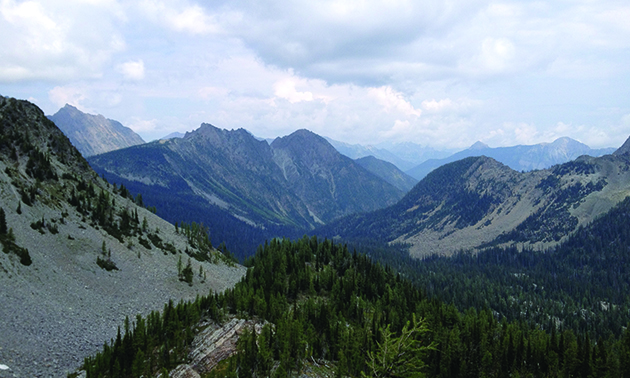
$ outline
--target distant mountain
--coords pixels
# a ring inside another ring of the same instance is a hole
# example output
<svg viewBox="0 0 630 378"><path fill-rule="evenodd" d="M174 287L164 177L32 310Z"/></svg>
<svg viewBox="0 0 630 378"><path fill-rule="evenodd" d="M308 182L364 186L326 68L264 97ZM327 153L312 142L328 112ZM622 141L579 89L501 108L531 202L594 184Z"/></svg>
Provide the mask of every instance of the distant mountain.
<svg viewBox="0 0 630 378"><path fill-rule="evenodd" d="M163 140L91 157L89 161L96 171L104 175L112 182L122 183L131 190L142 193L146 203L155 204L160 215L173 222L200 218L209 227L214 240L226 241L231 250L245 255L253 253L252 249L266 238L282 235L298 236L308 230L342 216L358 212L371 211L395 203L404 193L336 151L326 140L309 131L299 130L288 136L274 140L270 145L265 141L260 141L243 129L228 131L203 123L200 128L179 139Z"/></svg>
<svg viewBox="0 0 630 378"><path fill-rule="evenodd" d="M444 151L439 151L410 142L402 143L385 143L374 146L371 145L365 146L358 144L351 144L334 140L329 138L326 138L339 152L355 160L363 157L372 156L393 164L401 170L405 171L431 158L440 158L448 156L451 153Z"/></svg>
<svg viewBox="0 0 630 378"><path fill-rule="evenodd" d="M389 162L395 165L400 169L408 169L414 166L414 162L407 161L399 157L390 151L372 146L365 146L357 144L350 144L338 141L328 138L326 138L329 143L334 146L337 151L344 155L356 160L357 159L369 156L373 156L381 160Z"/></svg>
<svg viewBox="0 0 630 378"><path fill-rule="evenodd" d="M167 139L178 138L182 138L186 135L184 133L178 132L173 132L159 139Z"/></svg>
<svg viewBox="0 0 630 378"><path fill-rule="evenodd" d="M411 142L399 142L395 143L389 142L384 142L376 145L376 147L387 150L393 153L397 156L405 161L412 162L414 166L430 159L438 159L447 157L452 154L455 150L451 149L445 150L437 150L431 147ZM398 167L402 170L410 169L411 167L408 168Z"/></svg>
<svg viewBox="0 0 630 378"><path fill-rule="evenodd" d="M360 165L369 171L380 177L399 189L404 192L408 192L418 181L400 170L393 164L383 160L378 159L372 155L354 160Z"/></svg>
<svg viewBox="0 0 630 378"><path fill-rule="evenodd" d="M67 104L56 113L48 118L54 122L68 137L74 146L86 157L103 153L131 146L145 143L143 139L129 128L124 126L118 122L113 120L107 119L101 115L92 115L84 113L72 106Z"/></svg>
<svg viewBox="0 0 630 378"><path fill-rule="evenodd" d="M225 265L222 254L195 239L195 245L172 225L134 202L123 187L110 185L98 176L64 134L33 103L0 96L0 235L0 241L4 253L0 253L0 363L9 367L10 376L64 376L78 367L85 357L101 349L104 343L116 338L117 328L128 317L133 320L136 315L162 309L165 301L171 299L176 302L230 287L244 275L244 268ZM192 286L179 280L178 261L183 260L184 267L191 258Z"/></svg>
<svg viewBox="0 0 630 378"><path fill-rule="evenodd" d="M318 230L320 234L347 239L364 239L375 238L381 241L408 243L412 256L424 256L432 254L449 255L461 249L476 249L492 246L516 245L537 248L555 245L573 233L579 226L587 224L630 194L630 155L623 147L614 154L597 158L586 156L548 169L521 173L488 157L470 157L439 167L427 175L396 205L370 213L354 215L332 222Z"/></svg>
<svg viewBox="0 0 630 378"><path fill-rule="evenodd" d="M512 147L506 147L492 148L482 142L477 142L469 148L442 159L430 159L405 172L419 181L434 169L445 164L473 156L485 156L490 157L518 171L528 171L548 168L554 165L570 161L582 155L587 155L596 157L614 152L614 148L592 149L586 145L567 137L558 139L551 143L545 143L533 145L520 145Z"/></svg>

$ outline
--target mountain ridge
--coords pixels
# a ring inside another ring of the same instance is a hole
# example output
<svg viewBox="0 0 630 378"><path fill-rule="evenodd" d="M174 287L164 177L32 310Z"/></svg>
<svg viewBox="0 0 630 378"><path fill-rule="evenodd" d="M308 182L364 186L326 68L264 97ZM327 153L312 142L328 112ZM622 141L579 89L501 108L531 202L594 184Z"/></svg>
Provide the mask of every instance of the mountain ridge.
<svg viewBox="0 0 630 378"><path fill-rule="evenodd" d="M481 142L477 142L469 148L442 159L430 159L405 172L419 181L431 171L442 165L472 156L488 156L505 164L518 171L527 171L550 168L551 166L573 160L582 155L602 156L613 152L614 148L593 149L582 143L567 137L561 137L550 143L543 143L532 145L520 145L509 147L502 147L492 148Z"/></svg>
<svg viewBox="0 0 630 378"><path fill-rule="evenodd" d="M67 135L74 146L86 157L122 148L145 143L143 139L129 128L114 120L108 119L101 115L93 115L84 113L72 105L67 104L53 115L47 117L52 121Z"/></svg>
<svg viewBox="0 0 630 378"><path fill-rule="evenodd" d="M588 223L611 208L630 194L629 155L616 154L595 158L587 156L545 170L518 172L489 157L470 157L438 167L422 180L395 205L370 213L351 216L331 223L317 230L330 237L364 239L371 235L385 242L410 244L410 253L416 257L434 254L449 255L461 249L476 249L492 246L518 245L538 249L555 245L563 240L580 226Z"/></svg>
<svg viewBox="0 0 630 378"><path fill-rule="evenodd" d="M196 130L186 133L182 139L162 140L90 157L89 161L95 170L114 182L122 183L135 192L142 192L148 202L157 201L164 211L163 215L173 222L184 220L188 216L181 210L187 206L187 212L198 212L205 218L204 222L219 239L228 231L220 223L233 216L252 227L247 233L253 235L262 231L266 234L252 248L265 239L279 235L296 235L339 217L360 211L368 211L392 204L403 196L403 192L336 151L325 139L309 131L299 130L288 136L274 140L271 144L257 139L244 129L232 130L220 129L204 123ZM221 222L208 215L213 212Z"/></svg>
<svg viewBox="0 0 630 378"><path fill-rule="evenodd" d="M361 158L355 159L357 163L396 187L406 193L419 181L416 180L399 169L392 163L377 158L373 156L366 156Z"/></svg>

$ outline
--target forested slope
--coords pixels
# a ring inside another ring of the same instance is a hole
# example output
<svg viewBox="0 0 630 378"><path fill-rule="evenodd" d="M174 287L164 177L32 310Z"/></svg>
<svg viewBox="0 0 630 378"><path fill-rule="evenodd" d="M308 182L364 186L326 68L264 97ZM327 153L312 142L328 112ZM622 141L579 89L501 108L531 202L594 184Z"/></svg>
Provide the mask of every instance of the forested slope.
<svg viewBox="0 0 630 378"><path fill-rule="evenodd" d="M239 342L239 353L224 361L210 376L248 377L257 376L295 376L322 364L332 366L338 376L419 376L423 373L430 377L532 376L621 377L630 372L630 333L626 331L618 338L599 339L596 345L587 335L560 328L547 330L520 322L510 322L499 318L489 309L458 312L455 307L427 297L421 290L392 270L373 263L367 257L349 252L345 245L305 237L297 241L274 240L259 249L246 276L233 290L198 299L193 303L166 306L163 314L154 313L146 320L139 319L98 355L85 361L88 377L138 376L173 370L178 364L188 362L190 343L201 320L223 323L229 317L257 318L266 322L260 333L244 332Z"/></svg>

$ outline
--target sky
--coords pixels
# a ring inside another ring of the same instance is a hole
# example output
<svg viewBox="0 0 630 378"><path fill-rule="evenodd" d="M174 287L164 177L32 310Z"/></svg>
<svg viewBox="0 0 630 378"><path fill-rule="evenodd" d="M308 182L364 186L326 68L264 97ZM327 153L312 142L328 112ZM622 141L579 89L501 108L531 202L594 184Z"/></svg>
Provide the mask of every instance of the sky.
<svg viewBox="0 0 630 378"><path fill-rule="evenodd" d="M464 149L479 140L493 147L543 143L566 135L595 148L620 146L630 135L630 3L626 0L497 1L493 0L360 0L352 1L232 0L228 1L160 0L121 1L115 0L0 0L0 95L30 100L51 116L67 103L91 114L101 114L131 128L148 141L173 133L194 130L203 122L225 129L245 128L258 137L271 138L305 128L323 136L353 144L374 145L384 142L412 142L437 149Z"/></svg>

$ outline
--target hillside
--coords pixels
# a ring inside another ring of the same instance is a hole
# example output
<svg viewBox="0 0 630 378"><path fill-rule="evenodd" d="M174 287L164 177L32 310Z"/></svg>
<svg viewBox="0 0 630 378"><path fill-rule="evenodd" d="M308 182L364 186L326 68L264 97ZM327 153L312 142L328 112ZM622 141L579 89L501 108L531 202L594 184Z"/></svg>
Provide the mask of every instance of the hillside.
<svg viewBox="0 0 630 378"><path fill-rule="evenodd" d="M208 226L214 240L227 243L228 247L243 258L266 239L277 236L298 236L308 230L342 216L362 211L369 211L392 204L402 197L402 192L339 153L322 138L303 129L286 137L277 139L270 145L265 141L259 141L245 130L224 130L204 123L200 128L179 139L162 140L92 157L88 160L95 170L113 182L122 183L133 192L141 192L146 203L157 207L159 215L172 222L189 221L191 216Z"/></svg>
<svg viewBox="0 0 630 378"><path fill-rule="evenodd" d="M81 153L85 157L99 154L131 146L145 143L143 139L129 128L124 126L116 121L108 119L101 115L93 115L84 113L72 106L67 104L56 113L48 118L54 122L59 129L69 138L72 143Z"/></svg>
<svg viewBox="0 0 630 378"><path fill-rule="evenodd" d="M435 254L449 255L461 249L472 249L493 246L519 245L538 249L554 245L563 240L580 226L587 224L625 198L630 192L629 156L618 154L595 158L586 156L550 169L523 173L515 171L492 159L485 157L470 157L438 168L421 181L396 205L367 214L351 216L325 226L318 230L323 235L348 239L362 239L375 238L383 242L407 243L411 254L417 257Z"/></svg>
<svg viewBox="0 0 630 378"><path fill-rule="evenodd" d="M360 165L369 171L380 177L402 191L407 193L418 181L400 170L393 164L383 160L378 159L372 156L367 156L354 160Z"/></svg>
<svg viewBox="0 0 630 378"><path fill-rule="evenodd" d="M111 185L100 179L62 132L34 104L0 96L0 238L4 253L0 254L0 323L0 363L9 367L9 372L17 376L59 376L76 368L84 358L102 347L103 343L116 336L117 328L125 318L160 309L167 300L192 299L211 290L222 290L233 285L244 273L242 267L225 265L228 259L205 243L201 233L192 233L175 227L134 202L125 188ZM192 286L180 279L192 281Z"/></svg>
<svg viewBox="0 0 630 378"><path fill-rule="evenodd" d="M153 376L161 372L172 377L332 377L438 377L442 378L473 377L623 377L630 369L630 331L624 329L594 342L582 327L576 332L546 317L544 324L535 326L523 322L505 320L488 307L461 312L442 301L428 297L405 277L357 253L351 253L345 245L326 240L305 237L296 241L274 240L259 248L244 279L224 294L199 298L191 303L165 306L163 314L153 314L104 347L101 353L87 360L84 366L87 378ZM502 298L503 302L517 302L520 298ZM525 311L537 311L537 306Z"/></svg>
<svg viewBox="0 0 630 378"><path fill-rule="evenodd" d="M586 145L570 138L564 137L556 140L551 143L544 143L533 145L522 145L507 147L492 148L479 141L469 148L442 159L430 159L406 171L408 175L420 180L433 170L441 166L467 157L484 156L492 158L504 164L517 171L527 171L550 168L554 165L568 162L583 155L587 155L596 157L611 153L615 150L611 148L599 149L592 149Z"/></svg>

